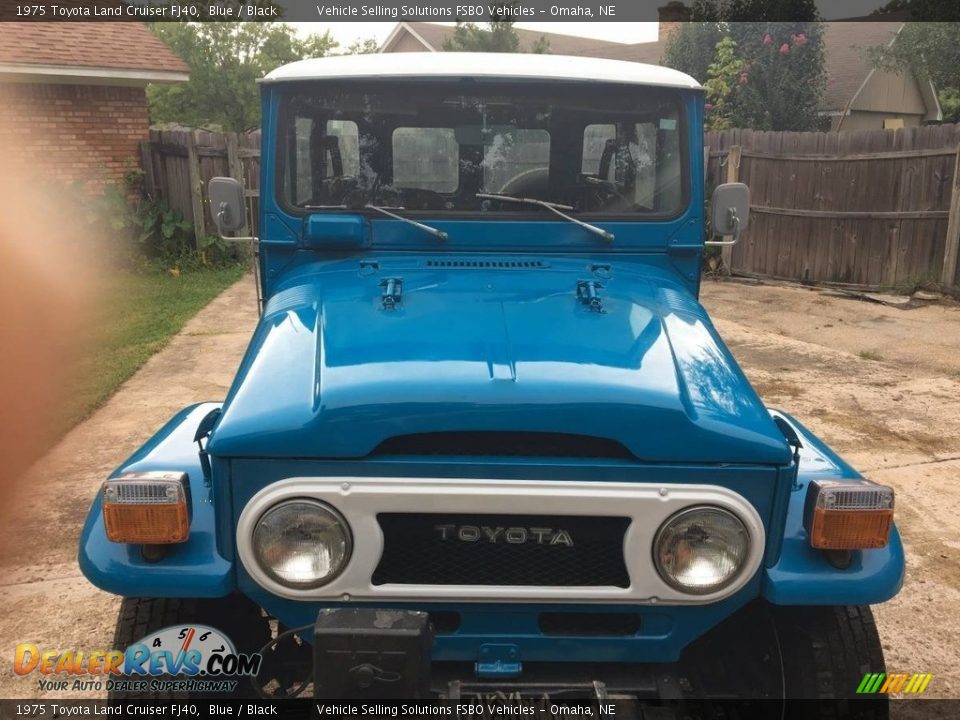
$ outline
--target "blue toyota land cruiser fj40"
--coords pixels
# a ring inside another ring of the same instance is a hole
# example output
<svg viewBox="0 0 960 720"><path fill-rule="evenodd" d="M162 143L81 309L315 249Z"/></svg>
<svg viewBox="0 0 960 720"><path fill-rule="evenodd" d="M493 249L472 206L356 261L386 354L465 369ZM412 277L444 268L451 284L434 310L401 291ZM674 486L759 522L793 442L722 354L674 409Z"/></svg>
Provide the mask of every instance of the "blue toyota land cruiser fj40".
<svg viewBox="0 0 960 720"><path fill-rule="evenodd" d="M706 212L702 90L692 78L667 68L553 55L448 54L363 55L303 61L280 68L261 81L263 116L257 270L263 300L260 321L225 401L186 407L104 482L81 535L80 566L91 583L124 597L115 640L119 649L164 626L200 622L221 629L245 653L265 649L258 685L287 688L310 681L317 697L454 697L506 688L522 693L605 693L643 697L850 697L865 673L885 670L869 605L890 599L900 587L905 565L889 488L868 482L791 416L764 407L697 300L707 236L734 242L749 220L748 190L738 183L716 187ZM235 180L213 180L209 197L222 233L239 233L244 223L243 192Z"/></svg>

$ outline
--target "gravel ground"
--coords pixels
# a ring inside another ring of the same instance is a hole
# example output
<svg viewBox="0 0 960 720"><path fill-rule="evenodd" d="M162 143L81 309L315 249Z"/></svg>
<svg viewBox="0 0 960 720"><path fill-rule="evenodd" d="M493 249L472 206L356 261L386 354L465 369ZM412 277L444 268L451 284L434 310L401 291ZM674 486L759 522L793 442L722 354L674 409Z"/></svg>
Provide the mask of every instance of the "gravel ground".
<svg viewBox="0 0 960 720"><path fill-rule="evenodd" d="M869 477L896 487L898 520L909 557L905 589L892 601L875 609L890 670L934 673L926 696L960 698L960 464L960 307L936 305L899 309L838 297L803 288L707 281L702 298L718 328L762 396L771 405L789 410ZM219 296L94 415L72 431L23 478L0 512L6 532L0 550L0 650L10 661L16 643L31 641L47 648L108 649L119 600L92 587L78 572L75 559L78 535L93 492L102 478L186 403L223 398L256 320L253 285L248 277ZM0 698L43 697L35 678L0 672ZM88 693L56 693L60 697L82 697ZM16 508L15 518L3 509Z"/></svg>

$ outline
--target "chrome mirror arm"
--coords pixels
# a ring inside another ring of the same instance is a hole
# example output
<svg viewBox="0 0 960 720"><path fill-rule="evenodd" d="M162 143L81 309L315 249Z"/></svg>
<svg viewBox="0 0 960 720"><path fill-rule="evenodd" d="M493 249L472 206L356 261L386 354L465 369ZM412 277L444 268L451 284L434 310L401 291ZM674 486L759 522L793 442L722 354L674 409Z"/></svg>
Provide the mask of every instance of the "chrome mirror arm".
<svg viewBox="0 0 960 720"><path fill-rule="evenodd" d="M740 220L736 213L736 210L733 206L728 209L728 217L732 226L732 240L726 241L728 240L721 241L709 240L704 242L704 246L733 246L739 241L740 235Z"/></svg>
<svg viewBox="0 0 960 720"><path fill-rule="evenodd" d="M215 217L218 237L222 240L229 242L259 242L259 238L254 236L234 237L224 235L222 228L222 223L223 217L226 213L228 206L226 202L221 202Z"/></svg>

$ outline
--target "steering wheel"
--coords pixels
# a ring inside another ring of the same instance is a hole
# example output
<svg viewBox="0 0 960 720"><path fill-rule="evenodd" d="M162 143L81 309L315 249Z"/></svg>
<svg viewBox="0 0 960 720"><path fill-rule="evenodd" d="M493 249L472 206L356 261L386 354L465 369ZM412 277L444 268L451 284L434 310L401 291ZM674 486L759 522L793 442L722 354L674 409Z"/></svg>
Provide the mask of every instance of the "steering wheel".
<svg viewBox="0 0 960 720"><path fill-rule="evenodd" d="M502 185L496 194L530 197L544 197L549 189L549 169L545 167L537 167L519 173Z"/></svg>

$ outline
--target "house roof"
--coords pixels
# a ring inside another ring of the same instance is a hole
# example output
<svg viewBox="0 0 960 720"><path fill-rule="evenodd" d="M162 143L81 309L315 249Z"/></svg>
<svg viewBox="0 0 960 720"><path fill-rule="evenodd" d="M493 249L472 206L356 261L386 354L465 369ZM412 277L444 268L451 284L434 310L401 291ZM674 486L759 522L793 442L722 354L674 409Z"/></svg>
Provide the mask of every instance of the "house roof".
<svg viewBox="0 0 960 720"><path fill-rule="evenodd" d="M844 110L858 93L872 70L872 66L865 55L866 48L890 44L903 24L898 22L859 22L827 23L824 38L824 45L828 83L825 94L822 109L827 110Z"/></svg>
<svg viewBox="0 0 960 720"><path fill-rule="evenodd" d="M562 34L515 28L520 42L520 50L529 51L542 37L549 41L549 53L559 55L589 55L591 50L620 45L619 43ZM390 45L401 29L411 32L426 44L426 49L432 51L442 51L444 42L453 36L456 27L426 22L400 22L383 44L382 51L389 51Z"/></svg>
<svg viewBox="0 0 960 720"><path fill-rule="evenodd" d="M141 84L146 82L183 81L188 79L189 66L141 22L59 22L27 23L1 22L0 27L0 73L7 75L42 76L75 82Z"/></svg>
<svg viewBox="0 0 960 720"><path fill-rule="evenodd" d="M891 22L863 21L859 22L827 22L824 35L825 61L828 83L821 108L825 111L843 110L857 94L873 68L864 53L866 48L891 43L903 22ZM555 33L542 33L517 28L522 48L528 48L541 36L550 39L550 53L597 57L658 65L666 48L666 40L634 44L610 43L587 38L568 36ZM398 24L395 35L402 25L407 25L436 50L441 50L445 39L452 35L454 27L423 22ZM383 49L388 50L389 38Z"/></svg>
<svg viewBox="0 0 960 720"><path fill-rule="evenodd" d="M371 54L318 58L299 61L281 67L268 74L262 82L268 83L311 79L461 77L564 80L583 80L697 89L701 86L688 75L666 67L598 58L540 54L474 53L461 52L450 53L441 64L432 52L410 52L395 55Z"/></svg>

